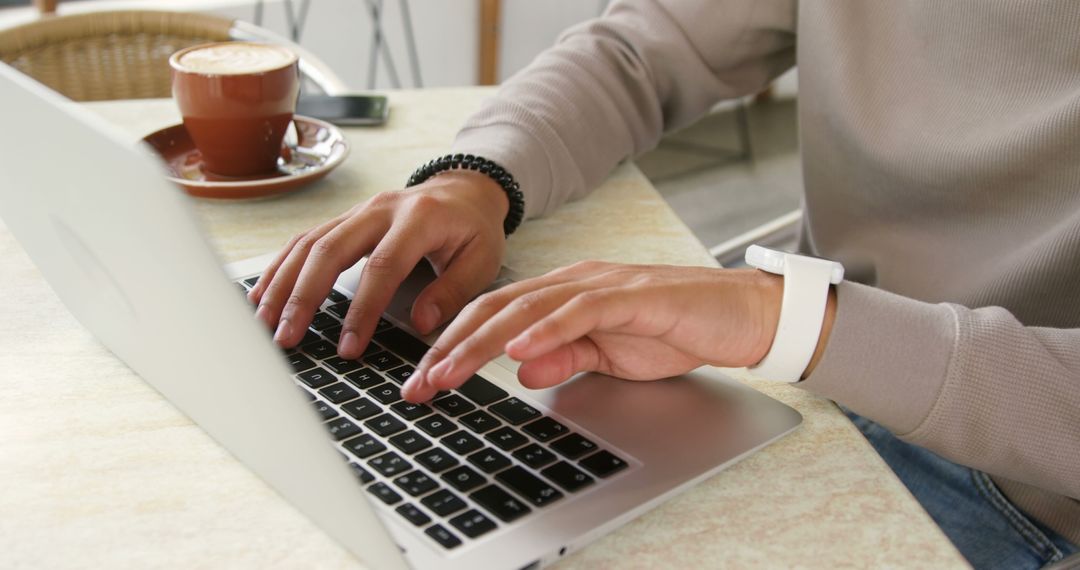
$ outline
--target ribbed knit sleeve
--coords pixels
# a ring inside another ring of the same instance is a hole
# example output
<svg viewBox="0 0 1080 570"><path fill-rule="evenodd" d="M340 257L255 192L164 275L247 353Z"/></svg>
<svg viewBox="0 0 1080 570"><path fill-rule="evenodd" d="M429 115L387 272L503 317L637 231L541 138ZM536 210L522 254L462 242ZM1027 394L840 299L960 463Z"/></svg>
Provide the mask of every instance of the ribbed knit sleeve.
<svg viewBox="0 0 1080 570"><path fill-rule="evenodd" d="M619 162L655 147L663 131L684 126L704 113L719 100L755 93L794 63L795 5L789 0L734 0L696 3L659 0L636 0L614 3L603 18L572 28L549 50L507 83L466 123L453 145L453 152L478 154L501 164L517 178L525 195L527 217L537 217L594 188Z"/></svg>
<svg viewBox="0 0 1080 570"><path fill-rule="evenodd" d="M801 386L848 406L856 412L880 422L904 440L927 448L953 461L1016 482L1072 497L1080 497L1080 329L1057 329L1023 326L1010 312L998 307L973 309L947 303L923 303L866 286L843 282L838 288L837 318L823 359Z"/></svg>

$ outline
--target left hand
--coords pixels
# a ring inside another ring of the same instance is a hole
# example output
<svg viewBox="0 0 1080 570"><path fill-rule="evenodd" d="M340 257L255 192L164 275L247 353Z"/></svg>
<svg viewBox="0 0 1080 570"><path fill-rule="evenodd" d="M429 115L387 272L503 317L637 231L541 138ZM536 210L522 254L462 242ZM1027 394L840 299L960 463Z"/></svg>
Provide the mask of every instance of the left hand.
<svg viewBox="0 0 1080 570"><path fill-rule="evenodd" d="M485 294L467 306L439 338L401 392L411 402L427 401L439 391L456 388L470 378L481 366L505 351L512 358L522 362L518 372L520 382L528 388L545 388L561 383L579 372L594 371L632 380L652 380L681 374L705 364L732 367L754 365L767 354L775 333L781 305L783 278L755 270L730 270L696 267L623 265L598 262L583 262Z"/></svg>

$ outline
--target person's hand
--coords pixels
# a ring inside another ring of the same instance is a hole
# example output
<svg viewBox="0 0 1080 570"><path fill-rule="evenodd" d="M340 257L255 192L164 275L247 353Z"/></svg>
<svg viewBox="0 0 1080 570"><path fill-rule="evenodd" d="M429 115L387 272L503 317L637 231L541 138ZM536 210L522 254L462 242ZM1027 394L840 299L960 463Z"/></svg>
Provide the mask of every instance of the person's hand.
<svg viewBox="0 0 1080 570"><path fill-rule="evenodd" d="M595 371L630 380L652 380L684 373L704 364L733 367L753 365L766 356L775 335L782 300L783 278L759 271L665 266L641 266L585 262L485 294L466 307L432 347L401 392L411 403L429 400L437 391L457 388L484 364L504 351L512 358L521 362L517 377L528 388L551 387L580 372ZM835 300L830 298L830 311L834 311Z"/></svg>
<svg viewBox="0 0 1080 570"><path fill-rule="evenodd" d="M485 175L468 171L450 171L434 177L424 183L402 191L381 193L335 218L292 238L267 268L249 294L249 300L258 305L256 316L275 331L274 340L283 347L292 347L302 339L314 315L340 273L368 255L356 293L345 318L338 348L340 357L359 358L396 289L421 259L427 257L439 275L415 300L411 315L414 328L425 335L449 319L497 277L505 245L502 224L510 205L500 186Z"/></svg>

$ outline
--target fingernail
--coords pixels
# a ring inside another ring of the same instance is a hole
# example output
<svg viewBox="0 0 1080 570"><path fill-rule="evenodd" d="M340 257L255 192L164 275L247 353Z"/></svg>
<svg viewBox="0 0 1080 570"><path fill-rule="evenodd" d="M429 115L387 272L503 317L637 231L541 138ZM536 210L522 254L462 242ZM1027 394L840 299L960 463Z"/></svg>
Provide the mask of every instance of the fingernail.
<svg viewBox="0 0 1080 570"><path fill-rule="evenodd" d="M265 304L260 304L256 310L255 317L260 320L265 320L265 315L268 310Z"/></svg>
<svg viewBox="0 0 1080 570"><path fill-rule="evenodd" d="M346 355L353 355L361 352L357 335L351 331L346 331L340 339L338 354L346 358Z"/></svg>
<svg viewBox="0 0 1080 570"><path fill-rule="evenodd" d="M291 324L287 318L283 318L279 323L274 336L274 341L279 343L281 343L291 336L292 330Z"/></svg>
<svg viewBox="0 0 1080 570"><path fill-rule="evenodd" d="M403 385L401 390L403 397L407 397L411 396L414 391L418 389L421 381L418 375L413 375Z"/></svg>
<svg viewBox="0 0 1080 570"><path fill-rule="evenodd" d="M433 384L441 380L451 372L453 367L453 361L451 357L447 357L430 369L426 376L429 382Z"/></svg>

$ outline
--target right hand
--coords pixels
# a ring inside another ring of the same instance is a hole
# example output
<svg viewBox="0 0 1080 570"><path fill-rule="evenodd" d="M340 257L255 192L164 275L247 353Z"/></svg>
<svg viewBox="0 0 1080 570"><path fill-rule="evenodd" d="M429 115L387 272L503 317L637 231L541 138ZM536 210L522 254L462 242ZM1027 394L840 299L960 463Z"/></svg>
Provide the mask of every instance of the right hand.
<svg viewBox="0 0 1080 570"><path fill-rule="evenodd" d="M342 358L358 358L368 343L378 321L402 281L425 256L439 276L418 295L411 310L412 326L425 335L450 319L497 277L505 246L502 224L510 206L504 191L486 175L461 170L442 173L419 185L397 192L382 192L328 222L294 236L265 270L247 297L258 306L255 316L275 331L274 340L282 347L293 347L302 339L311 320L341 272L368 256L358 287L343 324L337 351Z"/></svg>

